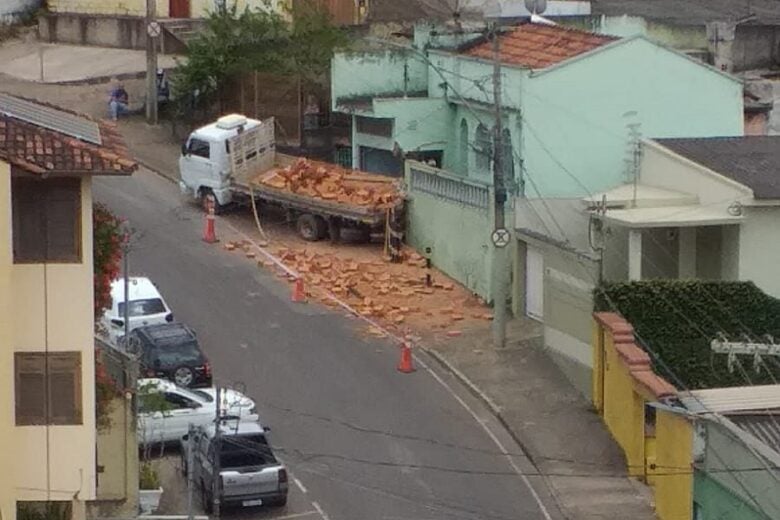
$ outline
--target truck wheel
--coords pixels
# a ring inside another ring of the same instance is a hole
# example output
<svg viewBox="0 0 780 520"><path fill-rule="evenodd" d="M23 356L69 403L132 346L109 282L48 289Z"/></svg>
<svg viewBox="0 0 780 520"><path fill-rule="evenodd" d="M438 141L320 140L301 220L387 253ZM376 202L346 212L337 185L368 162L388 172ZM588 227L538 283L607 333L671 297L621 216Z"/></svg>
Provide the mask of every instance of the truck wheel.
<svg viewBox="0 0 780 520"><path fill-rule="evenodd" d="M214 214L220 214L222 210L222 207L217 200L212 190L208 188L201 188L199 192L200 194L200 204L202 209L204 213L208 213L208 201L210 196L213 197L214 203Z"/></svg>
<svg viewBox="0 0 780 520"><path fill-rule="evenodd" d="M296 227L299 234L305 241L317 241L324 237L327 229L327 224L322 218L311 214L301 214L297 220Z"/></svg>

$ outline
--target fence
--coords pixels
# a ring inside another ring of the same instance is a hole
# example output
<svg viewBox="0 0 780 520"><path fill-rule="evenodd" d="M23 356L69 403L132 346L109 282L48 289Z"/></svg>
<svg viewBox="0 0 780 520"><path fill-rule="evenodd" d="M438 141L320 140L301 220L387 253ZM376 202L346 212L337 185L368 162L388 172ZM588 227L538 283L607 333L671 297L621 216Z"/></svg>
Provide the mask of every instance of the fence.
<svg viewBox="0 0 780 520"><path fill-rule="evenodd" d="M123 391L128 390L134 390L136 385L136 380L138 376L137 368L138 364L136 360L127 354L111 346L103 340L95 337L96 353L96 361L102 364L108 375L116 385L117 390Z"/></svg>
<svg viewBox="0 0 780 520"><path fill-rule="evenodd" d="M409 165L409 192L420 192L452 202L479 209L489 210L490 206L490 189L489 185L466 179L423 164L414 162Z"/></svg>

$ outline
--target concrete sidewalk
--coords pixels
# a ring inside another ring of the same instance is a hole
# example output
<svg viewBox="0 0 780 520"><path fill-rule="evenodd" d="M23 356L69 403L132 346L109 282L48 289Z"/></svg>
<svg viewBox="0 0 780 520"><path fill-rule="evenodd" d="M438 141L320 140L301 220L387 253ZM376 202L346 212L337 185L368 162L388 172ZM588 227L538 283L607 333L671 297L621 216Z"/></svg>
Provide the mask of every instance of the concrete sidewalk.
<svg viewBox="0 0 780 520"><path fill-rule="evenodd" d="M144 51L124 49L42 43L29 38L25 40L14 40L4 43L0 48L0 63L4 63L2 73L24 81L60 84L64 83L95 82L108 79L113 76L124 78L144 77L146 69L146 57ZM158 67L168 69L176 66L175 57L161 54L158 58Z"/></svg>
<svg viewBox="0 0 780 520"><path fill-rule="evenodd" d="M510 324L506 349L499 351L492 349L490 326L464 332L460 337L439 343L426 345L425 350L453 372L489 405L522 447L540 473L547 476L547 483L565 513L572 519L591 520L607 518L641 520L656 518L653 510L651 490L643 484L627 477L625 460L622 453L589 403L568 382L563 374L541 348L541 324L527 319L516 319Z"/></svg>

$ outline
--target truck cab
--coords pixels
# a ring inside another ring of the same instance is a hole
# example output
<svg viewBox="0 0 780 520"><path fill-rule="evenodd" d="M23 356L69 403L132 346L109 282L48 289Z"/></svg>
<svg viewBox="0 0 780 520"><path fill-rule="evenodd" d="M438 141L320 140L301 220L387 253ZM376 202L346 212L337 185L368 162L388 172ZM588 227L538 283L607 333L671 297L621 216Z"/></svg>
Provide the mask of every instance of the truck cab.
<svg viewBox="0 0 780 520"><path fill-rule="evenodd" d="M221 117L215 122L197 129L191 133L183 144L179 160L180 180L180 188L183 193L201 201L205 206L208 196L213 196L218 207L227 205L233 202L233 185L236 181L232 177L232 171L230 157L230 140L241 133L268 123L246 117L239 114L232 114Z"/></svg>

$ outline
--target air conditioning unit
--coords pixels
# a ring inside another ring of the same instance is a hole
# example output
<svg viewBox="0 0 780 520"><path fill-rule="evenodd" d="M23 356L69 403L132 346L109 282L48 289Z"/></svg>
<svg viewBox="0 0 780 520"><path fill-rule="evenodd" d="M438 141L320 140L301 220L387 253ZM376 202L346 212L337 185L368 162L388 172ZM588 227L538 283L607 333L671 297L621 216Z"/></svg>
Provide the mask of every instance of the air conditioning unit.
<svg viewBox="0 0 780 520"><path fill-rule="evenodd" d="M219 118L216 124L217 128L228 130L239 128L247 124L247 118L240 114L230 114Z"/></svg>

